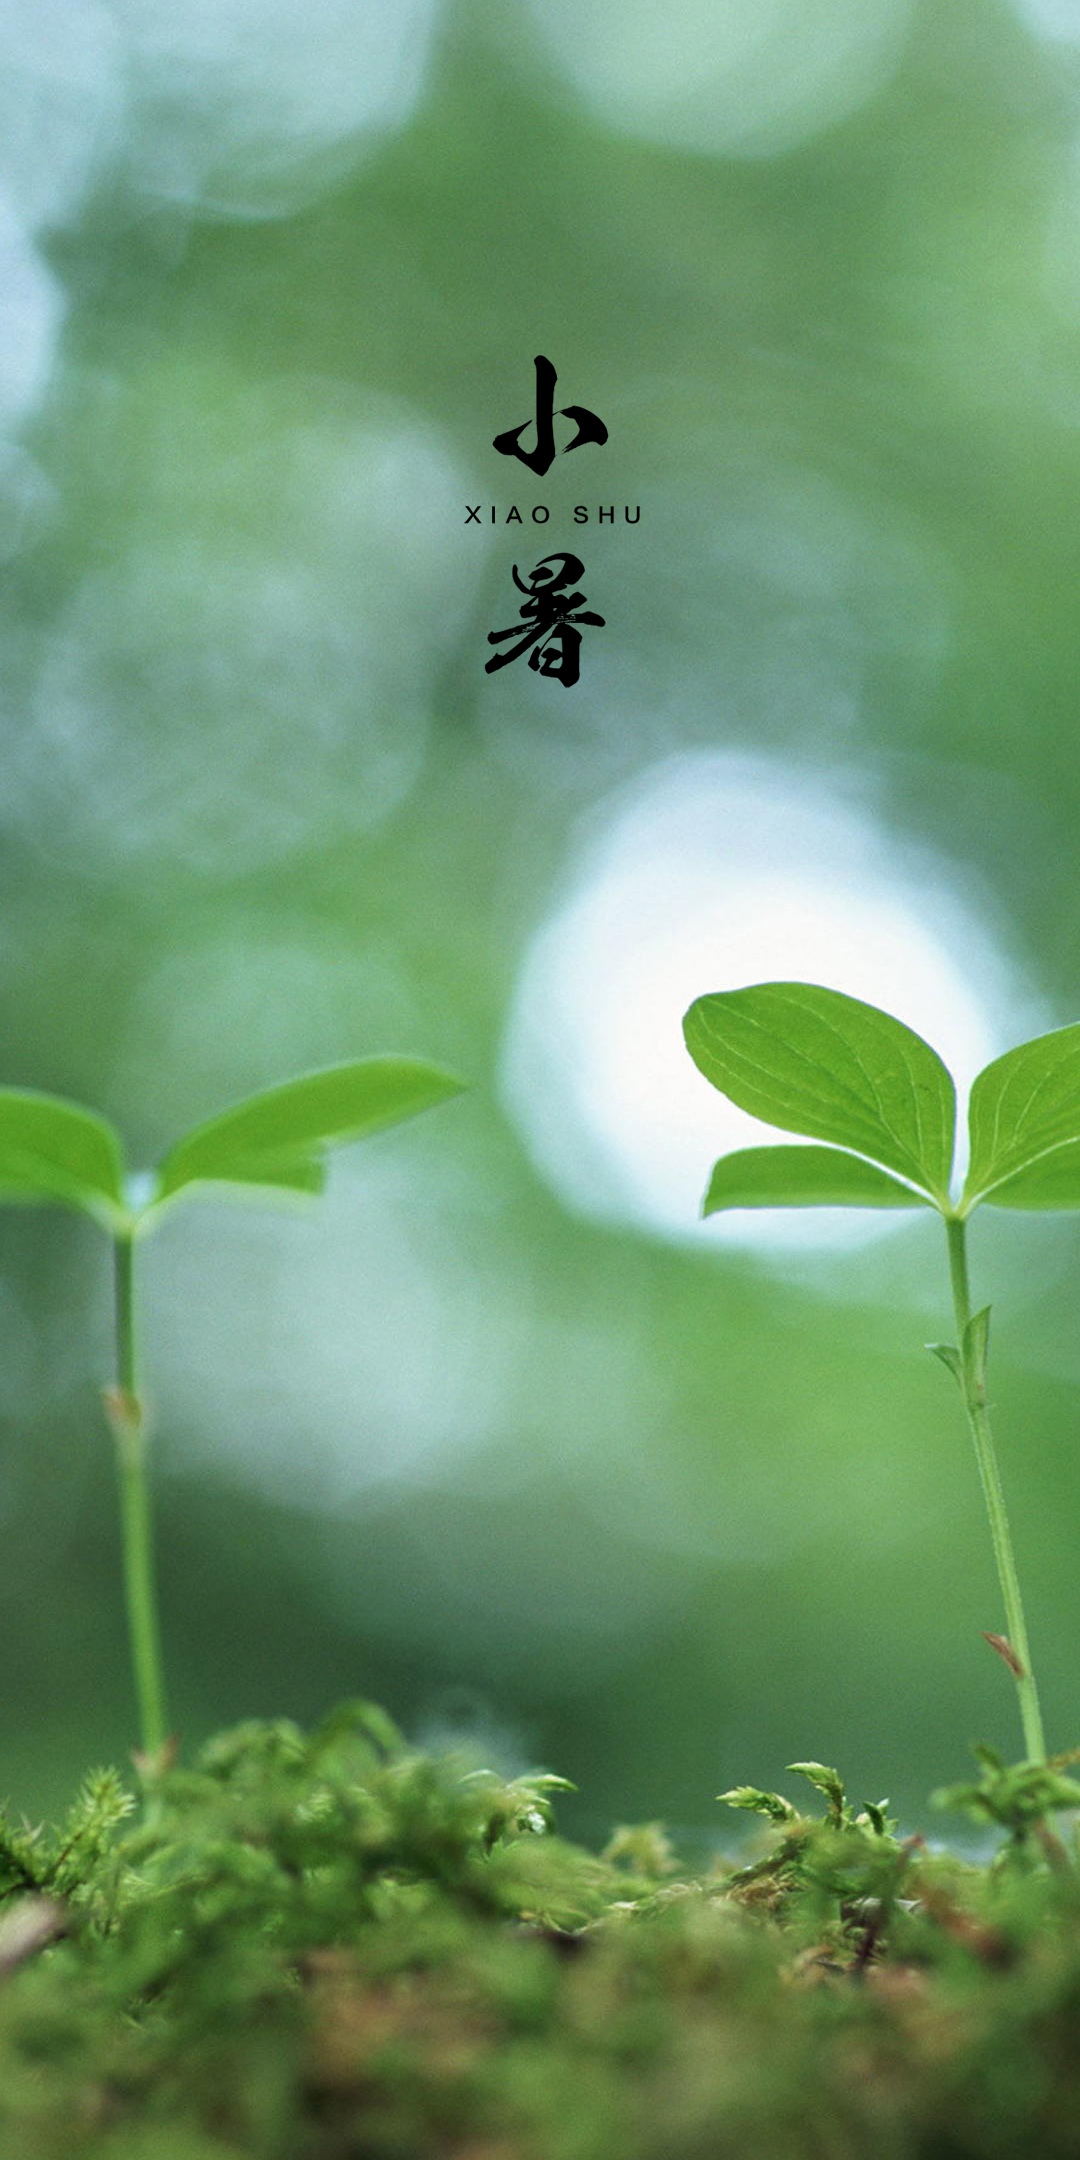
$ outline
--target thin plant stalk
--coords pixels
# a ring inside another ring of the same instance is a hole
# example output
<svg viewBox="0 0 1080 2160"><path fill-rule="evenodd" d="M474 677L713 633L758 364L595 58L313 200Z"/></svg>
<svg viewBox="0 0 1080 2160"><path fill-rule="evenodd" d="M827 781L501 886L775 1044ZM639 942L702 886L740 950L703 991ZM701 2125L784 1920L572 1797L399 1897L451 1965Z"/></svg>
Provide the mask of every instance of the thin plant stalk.
<svg viewBox="0 0 1080 2160"><path fill-rule="evenodd" d="M135 1301L135 1239L121 1232L114 1240L116 1383L106 1394L106 1405L115 1443L121 1514L124 1585L131 1656L139 1719L141 1753L149 1770L159 1762L168 1736L147 1470L147 1426L145 1406L139 1387Z"/></svg>
<svg viewBox="0 0 1080 2160"><path fill-rule="evenodd" d="M1009 1524L987 1404L985 1357L970 1326L972 1317L966 1245L966 1223L961 1217L946 1217L946 1230L960 1360L960 1381L983 1488L1005 1614L1007 1640L1020 1670L1014 1668L1027 1758L1036 1762L1046 1762L1046 1749L1041 1714Z"/></svg>

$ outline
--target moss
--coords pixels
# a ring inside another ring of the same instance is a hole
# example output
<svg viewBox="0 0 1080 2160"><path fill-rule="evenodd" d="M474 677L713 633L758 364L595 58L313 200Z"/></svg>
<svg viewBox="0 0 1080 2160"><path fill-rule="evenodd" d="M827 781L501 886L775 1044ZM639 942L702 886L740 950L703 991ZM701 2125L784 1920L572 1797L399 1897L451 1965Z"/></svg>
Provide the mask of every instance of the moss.
<svg viewBox="0 0 1080 2160"><path fill-rule="evenodd" d="M1076 2154L1080 2111L1080 1881L1068 1843L1046 1829L1046 1813L1070 1805L1071 1784L1050 1771L1039 1814L1028 1781L988 1760L963 1804L1004 1821L1002 1852L983 1868L898 1837L882 1809L852 1811L833 1772L800 1766L826 1799L822 1816L741 1787L738 1799L767 1818L756 1854L701 1877L684 1874L659 1825L620 1828L601 1858L560 1841L550 1826L555 1779L506 1780L409 1750L379 1711L351 1704L309 1736L287 1723L248 1725L212 1741L192 1768L170 1768L140 1814L113 1773L94 1776L57 1832L0 1831L0 2160L486 2160L790 2160Z"/></svg>

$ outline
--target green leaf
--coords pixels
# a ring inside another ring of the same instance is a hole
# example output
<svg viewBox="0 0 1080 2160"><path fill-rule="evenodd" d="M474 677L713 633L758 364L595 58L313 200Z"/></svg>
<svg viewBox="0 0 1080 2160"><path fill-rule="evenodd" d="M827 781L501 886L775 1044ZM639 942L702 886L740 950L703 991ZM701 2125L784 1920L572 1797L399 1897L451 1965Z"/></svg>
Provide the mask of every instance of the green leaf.
<svg viewBox="0 0 1080 2160"><path fill-rule="evenodd" d="M797 1819L797 1812L789 1801L777 1794L748 1786L741 1786L729 1790L717 1796L719 1800L734 1808L759 1813L776 1822L789 1822Z"/></svg>
<svg viewBox="0 0 1080 2160"><path fill-rule="evenodd" d="M913 1031L875 1007L823 987L797 982L766 984L700 997L690 1008L683 1023L688 1050L707 1079L739 1106L769 1124L856 1151L915 1183L941 1202L947 1201L955 1134L955 1093L952 1080L937 1054Z"/></svg>
<svg viewBox="0 0 1080 2160"><path fill-rule="evenodd" d="M720 1159L714 1167L701 1212L706 1216L728 1209L821 1206L907 1208L931 1205L926 1196L864 1159L836 1148L802 1145L755 1148L737 1151Z"/></svg>
<svg viewBox="0 0 1080 2160"><path fill-rule="evenodd" d="M1007 1768L988 1749L975 1749L984 1769L981 1783L945 1787L931 1795L931 1803L937 1807L960 1810L995 1821L1002 1826L1021 1833L1051 1810L1074 1809L1080 1804L1080 1784L1057 1773L1053 1765L1027 1761Z"/></svg>
<svg viewBox="0 0 1080 2160"><path fill-rule="evenodd" d="M0 1201L24 1202L51 1201L77 1208L111 1228L124 1216L123 1169L118 1136L104 1120L78 1106L44 1093L8 1089L0 1090Z"/></svg>
<svg viewBox="0 0 1080 2160"><path fill-rule="evenodd" d="M962 1390L964 1386L964 1377L963 1364L960 1352L955 1346L943 1343L929 1343L924 1347L944 1364L956 1380Z"/></svg>
<svg viewBox="0 0 1080 2160"><path fill-rule="evenodd" d="M968 1209L981 1200L994 1205L1034 1208L1072 1208L1080 1206L1080 1025L1072 1025L1037 1038L997 1058L978 1075L972 1090L969 1116L971 1155L963 1202Z"/></svg>
<svg viewBox="0 0 1080 2160"><path fill-rule="evenodd" d="M845 1797L844 1787L838 1772L833 1768L814 1762L802 1762L787 1765L788 1770L805 1778L827 1798L831 1814L839 1821L843 1817Z"/></svg>
<svg viewBox="0 0 1080 2160"><path fill-rule="evenodd" d="M882 1837L888 1837L897 1827L896 1823L891 1824L887 1812L889 1803L887 1798L877 1803L863 1802L863 1810L876 1834Z"/></svg>
<svg viewBox="0 0 1080 2160"><path fill-rule="evenodd" d="M980 1380L985 1380L989 1346L989 1333L991 1309L988 1305L972 1316L965 1329L963 1340L964 1352L970 1361L973 1371Z"/></svg>
<svg viewBox="0 0 1080 2160"><path fill-rule="evenodd" d="M324 1182L326 1149L378 1132L461 1092L464 1084L440 1068L416 1059L383 1055L317 1071L256 1094L186 1135L169 1153L161 1166L153 1206L195 1182L219 1182L318 1192Z"/></svg>
<svg viewBox="0 0 1080 2160"><path fill-rule="evenodd" d="M1080 1140L1052 1149L980 1196L981 1203L999 1207L1032 1210L1080 1210Z"/></svg>

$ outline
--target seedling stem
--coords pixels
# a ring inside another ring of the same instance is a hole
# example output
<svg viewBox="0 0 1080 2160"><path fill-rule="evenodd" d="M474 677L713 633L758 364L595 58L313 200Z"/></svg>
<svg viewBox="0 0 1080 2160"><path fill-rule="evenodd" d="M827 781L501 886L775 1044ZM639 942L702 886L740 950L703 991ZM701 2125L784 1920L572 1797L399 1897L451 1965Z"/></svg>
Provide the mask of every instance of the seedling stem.
<svg viewBox="0 0 1080 2160"><path fill-rule="evenodd" d="M1046 1749L1038 1694L1032 1667L1022 1600L986 1396L985 1338L973 1329L966 1240L966 1221L952 1214L945 1221L961 1371L961 1386L984 1494L1005 1613L1008 1639L1022 1668L1016 1679L1026 1752L1031 1761L1045 1763Z"/></svg>
<svg viewBox="0 0 1080 2160"><path fill-rule="evenodd" d="M142 1756L152 1765L159 1760L167 1737L167 1726L147 1473L147 1427L145 1405L139 1387L135 1309L135 1239L131 1233L118 1233L114 1239L116 1385L105 1398L115 1443L120 1498L125 1597L134 1680L139 1713Z"/></svg>

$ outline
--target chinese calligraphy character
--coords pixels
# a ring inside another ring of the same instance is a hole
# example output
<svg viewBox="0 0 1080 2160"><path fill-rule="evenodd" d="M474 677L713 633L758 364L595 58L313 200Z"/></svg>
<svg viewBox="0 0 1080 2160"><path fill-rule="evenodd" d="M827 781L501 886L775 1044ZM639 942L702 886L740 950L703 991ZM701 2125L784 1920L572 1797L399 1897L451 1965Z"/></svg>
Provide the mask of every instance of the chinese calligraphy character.
<svg viewBox="0 0 1080 2160"><path fill-rule="evenodd" d="M488 643L495 645L517 638L517 644L487 661L484 672L493 672L518 658L531 647L529 666L542 675L553 677L569 688L578 681L581 634L577 624L605 627L605 618L582 608L586 596L580 591L568 590L583 573L582 561L571 553L554 553L537 564L524 584L515 565L511 571L516 585L527 597L518 612L528 625L523 631L521 622L488 636Z"/></svg>
<svg viewBox="0 0 1080 2160"><path fill-rule="evenodd" d="M495 437L492 445L502 454L515 456L541 478L547 473L556 455L553 400L557 374L555 367L545 356L535 357L536 383L536 449L530 452L521 448L521 438L533 422L528 421ZM566 447L564 455L584 444L592 442L602 445L607 441L608 431L604 423L593 413L582 407L571 405L560 410L560 416L576 422L578 432Z"/></svg>

